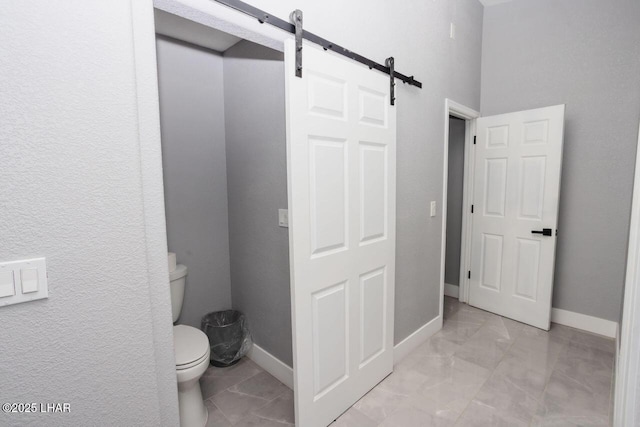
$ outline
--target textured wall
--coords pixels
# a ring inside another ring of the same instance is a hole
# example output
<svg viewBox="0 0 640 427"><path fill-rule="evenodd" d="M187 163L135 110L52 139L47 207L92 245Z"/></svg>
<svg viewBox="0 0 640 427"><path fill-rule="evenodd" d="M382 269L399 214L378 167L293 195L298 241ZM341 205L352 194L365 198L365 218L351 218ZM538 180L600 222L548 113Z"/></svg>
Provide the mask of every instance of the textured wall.
<svg viewBox="0 0 640 427"><path fill-rule="evenodd" d="M248 2L284 19L296 8L303 10L305 28L357 52L383 63L386 57L394 55L397 71L412 74L424 84L423 89L397 84L397 246L395 311L396 315L394 341L398 342L438 315L442 218L440 213L432 219L429 215L429 203L433 200L440 202L442 198L444 120L444 99L449 98L475 109L480 107L480 62L483 6L476 0L458 0L408 1L401 3L378 0L329 1L291 0L272 2L264 0L252 0ZM456 40L449 39L449 28L451 21L457 24Z"/></svg>
<svg viewBox="0 0 640 427"><path fill-rule="evenodd" d="M484 20L482 74L482 115L488 115L566 103L564 152L553 306L559 308L619 322L624 275L640 102L640 2L631 0L600 1L596 0L520 0L485 8Z"/></svg>
<svg viewBox="0 0 640 427"><path fill-rule="evenodd" d="M263 348L287 364L292 365L292 343L288 228L278 227L278 208L287 208L286 146L283 54L249 42L241 42L224 53L224 72L229 214L229 236L231 260L232 306L247 315L255 342Z"/></svg>
<svg viewBox="0 0 640 427"><path fill-rule="evenodd" d="M177 421L177 400L169 312L164 239L164 218L158 184L146 184L160 172L157 115L138 114L140 105L152 108L157 105L156 89L143 82L144 91L136 93L136 78L154 83L155 71L134 62L134 52L153 62L152 11L149 3L118 1L19 2L6 0L0 7L0 57L5 59L0 66L0 183L0 261L47 256L49 299L0 308L0 319L3 329L0 357L0 402L70 402L71 414L0 414L0 425L139 426L175 425ZM143 26L132 29L132 12L140 15ZM142 195L143 186L151 192Z"/></svg>
<svg viewBox="0 0 640 427"><path fill-rule="evenodd" d="M223 69L223 57L216 52L168 38L158 37L157 49L164 178L168 249L176 253L178 262L187 265L188 271L185 298L179 323L188 324L199 328L202 316L208 312L231 308L227 194L227 175L225 145Z"/></svg>
<svg viewBox="0 0 640 427"><path fill-rule="evenodd" d="M465 121L454 117L450 117L449 126L449 152L447 194L447 226L446 245L445 268L445 283L459 286L460 272L460 259L463 205L464 169Z"/></svg>

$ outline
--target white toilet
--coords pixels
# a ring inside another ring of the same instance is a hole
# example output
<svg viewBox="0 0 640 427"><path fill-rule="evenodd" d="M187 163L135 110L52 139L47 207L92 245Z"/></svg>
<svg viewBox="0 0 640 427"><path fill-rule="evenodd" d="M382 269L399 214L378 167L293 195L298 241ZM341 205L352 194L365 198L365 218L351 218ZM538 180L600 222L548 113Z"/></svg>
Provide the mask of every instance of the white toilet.
<svg viewBox="0 0 640 427"><path fill-rule="evenodd" d="M209 366L210 348L207 336L199 329L185 325L174 325L173 331L178 389L180 423L181 427L202 427L206 424L208 417L208 411L204 404L199 380ZM179 264L174 271L170 271L170 280L173 320L175 324L180 314L183 302L187 267Z"/></svg>

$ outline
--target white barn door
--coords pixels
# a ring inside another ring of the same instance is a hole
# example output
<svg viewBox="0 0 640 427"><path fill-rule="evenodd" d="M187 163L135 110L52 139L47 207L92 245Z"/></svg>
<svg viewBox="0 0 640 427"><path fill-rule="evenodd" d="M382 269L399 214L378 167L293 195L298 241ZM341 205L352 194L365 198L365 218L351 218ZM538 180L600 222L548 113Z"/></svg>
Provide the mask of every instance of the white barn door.
<svg viewBox="0 0 640 427"><path fill-rule="evenodd" d="M477 141L475 149L474 196L469 304L543 329L549 330L554 273L557 223L563 140L564 105L479 118L477 122Z"/></svg>
<svg viewBox="0 0 640 427"><path fill-rule="evenodd" d="M309 44L304 45L302 79L294 76L295 47L292 39L285 42L285 62L287 109L287 147L292 295L296 425L306 427L327 426L393 370L394 279L395 275L395 199L396 125L395 108L390 106L388 76Z"/></svg>

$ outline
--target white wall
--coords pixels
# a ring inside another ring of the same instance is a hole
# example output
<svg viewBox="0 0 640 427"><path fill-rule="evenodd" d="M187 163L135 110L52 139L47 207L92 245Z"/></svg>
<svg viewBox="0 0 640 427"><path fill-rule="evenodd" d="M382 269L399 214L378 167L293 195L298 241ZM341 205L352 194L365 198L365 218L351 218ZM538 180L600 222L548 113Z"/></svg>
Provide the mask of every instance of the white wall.
<svg viewBox="0 0 640 427"><path fill-rule="evenodd" d="M188 271L183 308L178 322L200 328L202 316L209 312L231 308L231 295L228 220L223 67L222 54L173 39L157 37L158 78L162 140L162 157L164 177L168 248L177 254L178 262L187 266Z"/></svg>
<svg viewBox="0 0 640 427"><path fill-rule="evenodd" d="M640 104L640 2L633 0L602 1L598 0L519 0L485 8L484 20L482 74L482 115L489 115L566 103L565 134L553 305L558 308L619 322L620 318L620 302L622 297Z"/></svg>
<svg viewBox="0 0 640 427"><path fill-rule="evenodd" d="M110 0L51 2L13 1L4 1L0 7L0 117L0 261L45 256L48 263L49 299L0 308L0 323L3 329L0 356L0 402L67 402L72 405L70 414L1 414L0 425L77 425L176 426L178 419L166 259L157 114L149 115L138 107L158 108L154 69L145 66L155 61L151 3ZM132 29L132 14L140 18Z"/></svg>

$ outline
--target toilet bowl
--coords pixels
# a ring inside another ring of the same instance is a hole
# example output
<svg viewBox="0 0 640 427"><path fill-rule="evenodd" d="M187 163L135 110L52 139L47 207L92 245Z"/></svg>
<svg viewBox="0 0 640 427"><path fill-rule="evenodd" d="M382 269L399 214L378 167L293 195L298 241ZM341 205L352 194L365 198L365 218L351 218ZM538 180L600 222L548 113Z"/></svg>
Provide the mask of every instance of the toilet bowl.
<svg viewBox="0 0 640 427"><path fill-rule="evenodd" d="M180 427L202 427L206 424L208 417L208 412L204 404L199 381L209 365L210 350L208 338L202 331L193 327L184 325L176 325L173 330L179 405Z"/></svg>
<svg viewBox="0 0 640 427"><path fill-rule="evenodd" d="M208 412L204 403L199 381L209 365L210 355L209 341L206 335L198 329L187 325L174 325L173 329L174 347L178 388L178 397L180 421L180 427L203 427L207 423ZM187 270L186 266L178 264L174 271L170 271L170 279L173 322L177 321L182 307Z"/></svg>

